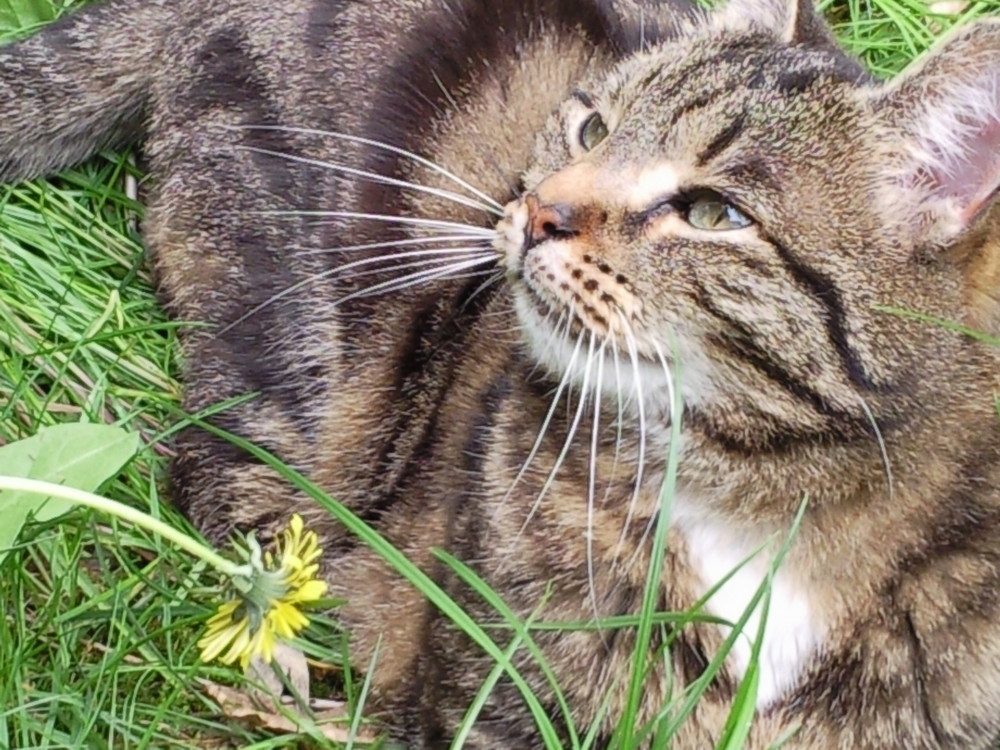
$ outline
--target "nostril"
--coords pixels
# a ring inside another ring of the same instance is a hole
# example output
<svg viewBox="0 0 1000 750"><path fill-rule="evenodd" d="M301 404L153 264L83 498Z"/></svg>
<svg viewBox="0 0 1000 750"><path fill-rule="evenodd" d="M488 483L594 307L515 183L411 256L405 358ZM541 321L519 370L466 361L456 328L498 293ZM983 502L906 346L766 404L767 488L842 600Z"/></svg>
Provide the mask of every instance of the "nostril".
<svg viewBox="0 0 1000 750"><path fill-rule="evenodd" d="M552 240L567 239L575 236L579 233L576 223L575 212L571 206L564 204L555 204L541 205L536 196L530 194L525 203L529 213L525 241L525 251L545 241Z"/></svg>

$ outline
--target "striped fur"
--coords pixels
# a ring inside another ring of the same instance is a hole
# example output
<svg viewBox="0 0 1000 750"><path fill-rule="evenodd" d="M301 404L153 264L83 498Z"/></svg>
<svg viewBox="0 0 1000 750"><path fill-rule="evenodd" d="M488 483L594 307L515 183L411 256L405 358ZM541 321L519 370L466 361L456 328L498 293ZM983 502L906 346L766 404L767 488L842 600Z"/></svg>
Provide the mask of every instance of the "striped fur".
<svg viewBox="0 0 1000 750"><path fill-rule="evenodd" d="M841 50L805 1L735 0L715 14L637 0L442 0L238 2L234 0L109 0L0 52L0 177L11 181L51 171L104 147L140 140L151 174L145 230L167 307L180 320L208 322L184 333L188 410L254 393L212 418L300 468L388 537L483 622L497 615L435 562L430 549L443 546L472 565L522 617L576 621L639 611L669 440L672 387L683 397L681 460L659 604L687 610L740 559L763 544L764 551L705 605L730 619L744 608L804 498L809 505L788 559L776 577L751 748L763 748L796 727L787 748L989 748L1000 736L1000 432L994 403L1000 352L977 338L880 309L896 306L1000 335L1000 72L1000 25L989 20L960 31L894 82L878 83ZM372 706L413 749L446 747L492 664L378 559L261 465L204 432L188 431L179 439L173 495L206 534L220 540L236 527L269 533L297 509L324 537L326 572L361 666L378 650ZM596 748L609 748L623 706L635 635L628 630L537 633L581 732L598 720ZM728 630L689 624L672 635L671 660L651 665L639 719L646 722L703 672ZM539 733L516 688L501 679L464 746L481 750L540 748ZM679 731L676 748L714 747L746 662L741 644ZM699 225L694 212L726 200L751 221L747 227L718 232ZM553 716L556 699L530 655L514 659Z"/></svg>

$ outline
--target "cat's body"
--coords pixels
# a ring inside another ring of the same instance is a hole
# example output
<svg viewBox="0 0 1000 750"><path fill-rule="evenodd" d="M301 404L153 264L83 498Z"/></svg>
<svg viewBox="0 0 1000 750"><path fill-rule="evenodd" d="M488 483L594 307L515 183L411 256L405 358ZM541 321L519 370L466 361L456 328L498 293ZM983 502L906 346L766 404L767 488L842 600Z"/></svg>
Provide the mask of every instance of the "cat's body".
<svg viewBox="0 0 1000 750"><path fill-rule="evenodd" d="M768 545L710 600L707 610L733 621L743 613L803 500L809 505L773 590L751 748L763 748L796 726L788 748L987 748L1000 734L1000 429L992 400L1000 372L999 351L946 328L871 309L889 304L1000 333L1000 230L989 200L998 183L1000 30L984 23L894 86L877 84L835 47L808 7L741 0L709 22L683 8L594 5L566 0L357 3L301 0L279 3L115 0L0 52L0 179L24 179L141 135L151 175L145 232L169 309L181 320L209 322L185 333L187 406L192 412L253 391L260 394L212 419L273 451L356 511L433 576L481 622L498 614L431 558L439 546L471 564L521 617L573 622L639 611L669 444L671 364L686 407L659 609L685 611L759 546ZM373 704L417 748L444 747L493 664L380 561L268 471L223 441L191 431L179 442L175 494L194 520L216 539L234 527L274 530L296 509L324 536L326 572L362 666L378 647ZM581 732L603 715L594 747L607 748L625 699L636 635L626 630L535 633ZM729 629L693 623L674 635L670 667L657 655L643 694L641 723L702 673ZM500 680L465 745L476 750L541 748L535 724L513 684ZM676 737L674 748L707 748L718 740L750 650L742 640ZM448 232L467 237L457 274L487 270L487 275L394 286L447 243L357 248ZM353 212L494 226L487 203L510 200L521 177L529 194L510 204L496 234L311 212ZM372 180L330 164L413 181L481 204L482 208ZM522 649L514 660L552 715L554 696L531 656ZM357 137L415 152L476 186L488 200L421 162ZM492 242L506 278L482 288L493 268ZM408 253L387 264L345 265L391 253Z"/></svg>

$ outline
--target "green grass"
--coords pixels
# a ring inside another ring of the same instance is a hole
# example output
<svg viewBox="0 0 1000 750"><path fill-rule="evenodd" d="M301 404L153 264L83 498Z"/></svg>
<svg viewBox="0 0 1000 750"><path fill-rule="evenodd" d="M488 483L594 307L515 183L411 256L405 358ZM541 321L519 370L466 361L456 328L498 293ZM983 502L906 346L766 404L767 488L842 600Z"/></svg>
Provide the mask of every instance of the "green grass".
<svg viewBox="0 0 1000 750"><path fill-rule="evenodd" d="M239 683L235 670L199 665L195 646L218 578L153 536L88 512L75 512L70 520L30 525L0 570L0 748L295 747L300 740L292 736L249 730L223 718L198 686L201 679ZM170 433L177 423L176 326L166 319L156 300L136 226L142 210L126 188L139 175L127 157L108 154L48 181L0 188L0 445L34 433L44 425L81 420L119 424L141 433L146 448L105 490L108 495L141 508L182 529L189 526L162 496ZM880 74L896 72L953 19L928 20L921 0L837 0L828 6L839 36ZM535 649L531 635L547 623L520 623L471 571L450 560L457 573L497 609L500 628L472 622L429 582L362 526L356 530L391 559L497 659L496 681L516 648ZM70 4L62 0L0 0L0 39L12 37L52 20ZM332 621L318 617L308 652L314 659L336 665L344 662L344 639ZM656 727L623 727L622 736L650 731L664 747L670 729L697 698L695 690L679 694ZM354 707L362 703L365 685L347 671L318 686L345 696ZM639 618L609 625L637 627L646 634L691 615L662 615L647 608ZM546 729L547 747L559 747L554 735L564 715L546 717L536 704L536 717ZM750 700L735 708L729 748L737 748ZM971 2L961 18L987 13L1000 15L999 0ZM590 727L574 727L574 748L592 747ZM348 526L355 523L342 508L323 500ZM637 695L642 669L624 677ZM303 746L327 745L314 735Z"/></svg>

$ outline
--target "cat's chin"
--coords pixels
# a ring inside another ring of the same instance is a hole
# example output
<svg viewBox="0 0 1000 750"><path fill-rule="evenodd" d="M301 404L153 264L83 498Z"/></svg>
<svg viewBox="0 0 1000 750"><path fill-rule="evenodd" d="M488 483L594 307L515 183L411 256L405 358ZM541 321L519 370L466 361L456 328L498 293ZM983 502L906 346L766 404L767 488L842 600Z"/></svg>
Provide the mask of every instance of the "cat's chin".
<svg viewBox="0 0 1000 750"><path fill-rule="evenodd" d="M697 344L685 340L675 344L655 342L641 331L623 333L598 328L568 309L554 307L538 296L524 283L514 284L514 300L522 334L532 360L555 381L571 386L574 391L592 394L599 391L611 409L623 408L637 414L640 401L646 418L670 419L675 385L680 382L682 399L685 404L696 405L710 398L713 388L709 361Z"/></svg>

